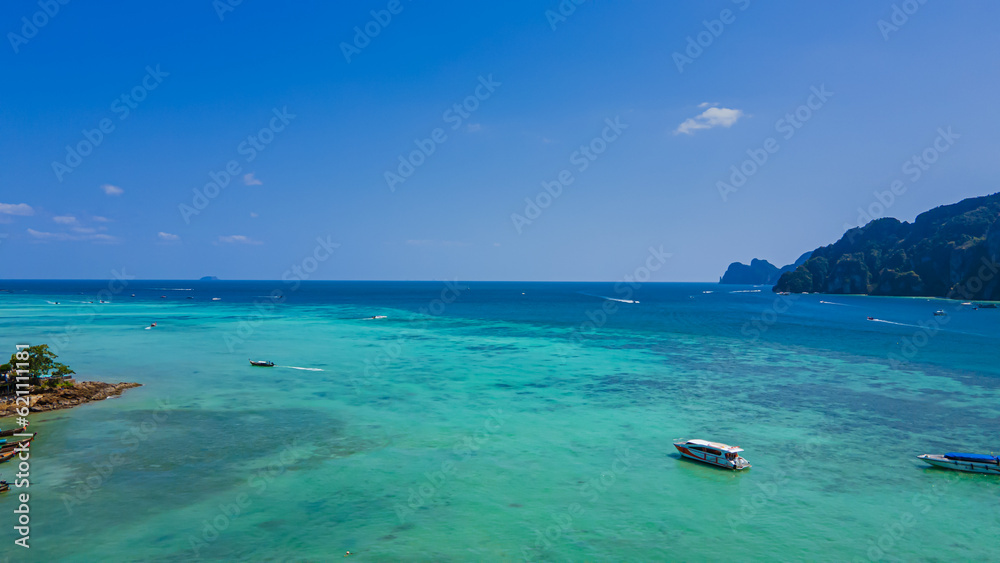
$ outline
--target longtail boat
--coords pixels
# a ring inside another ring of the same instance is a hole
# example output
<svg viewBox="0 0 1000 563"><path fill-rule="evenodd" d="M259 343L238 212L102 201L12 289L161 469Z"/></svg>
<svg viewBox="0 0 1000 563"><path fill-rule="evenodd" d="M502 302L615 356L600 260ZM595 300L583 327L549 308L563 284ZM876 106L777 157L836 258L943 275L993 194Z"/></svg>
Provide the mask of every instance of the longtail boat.
<svg viewBox="0 0 1000 563"><path fill-rule="evenodd" d="M0 448L0 453L6 453L14 450L20 446L24 444L29 443L34 440L38 433L33 433L30 437L24 438L15 438L15 440L8 443L3 444Z"/></svg>
<svg viewBox="0 0 1000 563"><path fill-rule="evenodd" d="M4 431L0 431L0 438L5 437L11 436L16 433L21 433L26 431L27 427L26 425L22 427Z"/></svg>
<svg viewBox="0 0 1000 563"><path fill-rule="evenodd" d="M12 449L11 451L7 452L0 453L0 463L6 462L7 461L14 457L15 453Z"/></svg>

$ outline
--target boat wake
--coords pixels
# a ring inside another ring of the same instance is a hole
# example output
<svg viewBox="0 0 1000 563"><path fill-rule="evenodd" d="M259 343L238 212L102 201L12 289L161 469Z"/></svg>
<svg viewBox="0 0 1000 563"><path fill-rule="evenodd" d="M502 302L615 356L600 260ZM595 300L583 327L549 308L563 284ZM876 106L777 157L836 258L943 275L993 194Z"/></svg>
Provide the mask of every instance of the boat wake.
<svg viewBox="0 0 1000 563"><path fill-rule="evenodd" d="M832 302L826 301L820 301L821 304L828 304L842 306L850 306L850 305Z"/></svg>
<svg viewBox="0 0 1000 563"><path fill-rule="evenodd" d="M324 371L323 369L317 368L298 367L294 366L275 366L278 367L282 367L290 369L294 369L308 371Z"/></svg>
<svg viewBox="0 0 1000 563"><path fill-rule="evenodd" d="M911 327L916 328L925 328L918 325L908 324L873 318L869 320L872 322L877 322L894 325L899 326Z"/></svg>
<svg viewBox="0 0 1000 563"><path fill-rule="evenodd" d="M637 300L632 300L615 298L593 294L585 293L580 294L584 295L607 300L625 303L632 304L637 304L640 302Z"/></svg>
<svg viewBox="0 0 1000 563"><path fill-rule="evenodd" d="M759 293L763 291L759 289L755 290L739 290L728 292L732 294L739 293Z"/></svg>

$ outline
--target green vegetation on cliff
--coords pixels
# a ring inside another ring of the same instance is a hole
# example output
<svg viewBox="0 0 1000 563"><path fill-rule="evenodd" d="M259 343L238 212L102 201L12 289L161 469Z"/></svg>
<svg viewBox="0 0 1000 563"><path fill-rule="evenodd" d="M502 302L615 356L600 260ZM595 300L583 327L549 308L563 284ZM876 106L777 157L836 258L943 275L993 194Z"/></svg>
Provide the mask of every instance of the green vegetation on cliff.
<svg viewBox="0 0 1000 563"><path fill-rule="evenodd" d="M848 231L837 243L814 250L808 261L791 272L782 275L775 286L774 291L866 294L893 296L930 296L969 299L995 300L1000 298L1000 192L993 195L967 199L955 204L938 207L919 215L912 224L891 218L882 218Z"/></svg>

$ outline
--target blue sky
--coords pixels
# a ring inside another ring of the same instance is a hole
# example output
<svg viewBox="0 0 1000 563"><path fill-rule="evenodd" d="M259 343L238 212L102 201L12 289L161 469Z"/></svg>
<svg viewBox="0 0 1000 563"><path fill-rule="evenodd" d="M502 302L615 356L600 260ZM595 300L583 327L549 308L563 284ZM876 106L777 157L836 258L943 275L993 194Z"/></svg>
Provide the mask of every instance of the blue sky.
<svg viewBox="0 0 1000 563"><path fill-rule="evenodd" d="M6 41L0 52L6 84L0 92L0 251L7 278L109 278L113 269L143 278L272 279L320 254L312 279L619 280L646 262L652 246L672 255L654 281L716 281L730 261L764 258L782 266L808 250L835 241L864 209L906 220L931 207L996 191L998 54L1000 6L990 3L855 1L819 4L750 0L683 3L538 2L442 3L408 1L270 3L247 0L223 12L224 2L95 3L4 2L0 14ZM887 192L896 180L897 193L883 212L874 192ZM209 184L228 168L237 173L215 194ZM752 172L739 187L732 184L733 166ZM915 154L934 160L907 165ZM67 144L89 154L68 156ZM199 201L194 189L214 195Z"/></svg>

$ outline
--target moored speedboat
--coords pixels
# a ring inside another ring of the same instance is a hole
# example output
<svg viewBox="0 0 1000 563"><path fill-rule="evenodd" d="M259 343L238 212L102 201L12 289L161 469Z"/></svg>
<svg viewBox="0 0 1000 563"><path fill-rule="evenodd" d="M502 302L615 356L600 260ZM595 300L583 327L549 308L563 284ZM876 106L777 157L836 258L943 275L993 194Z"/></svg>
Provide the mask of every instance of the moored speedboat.
<svg viewBox="0 0 1000 563"><path fill-rule="evenodd" d="M934 313L934 316L947 316L947 313L943 310L939 310Z"/></svg>
<svg viewBox="0 0 1000 563"><path fill-rule="evenodd" d="M917 457L927 463L934 466L949 469L968 472L981 473L1000 475L1000 458L991 455L962 453L951 452L943 455L923 454Z"/></svg>
<svg viewBox="0 0 1000 563"><path fill-rule="evenodd" d="M738 453L745 450L738 447L698 439L681 442L673 443L682 456L727 469L738 470L748 469L752 465Z"/></svg>

